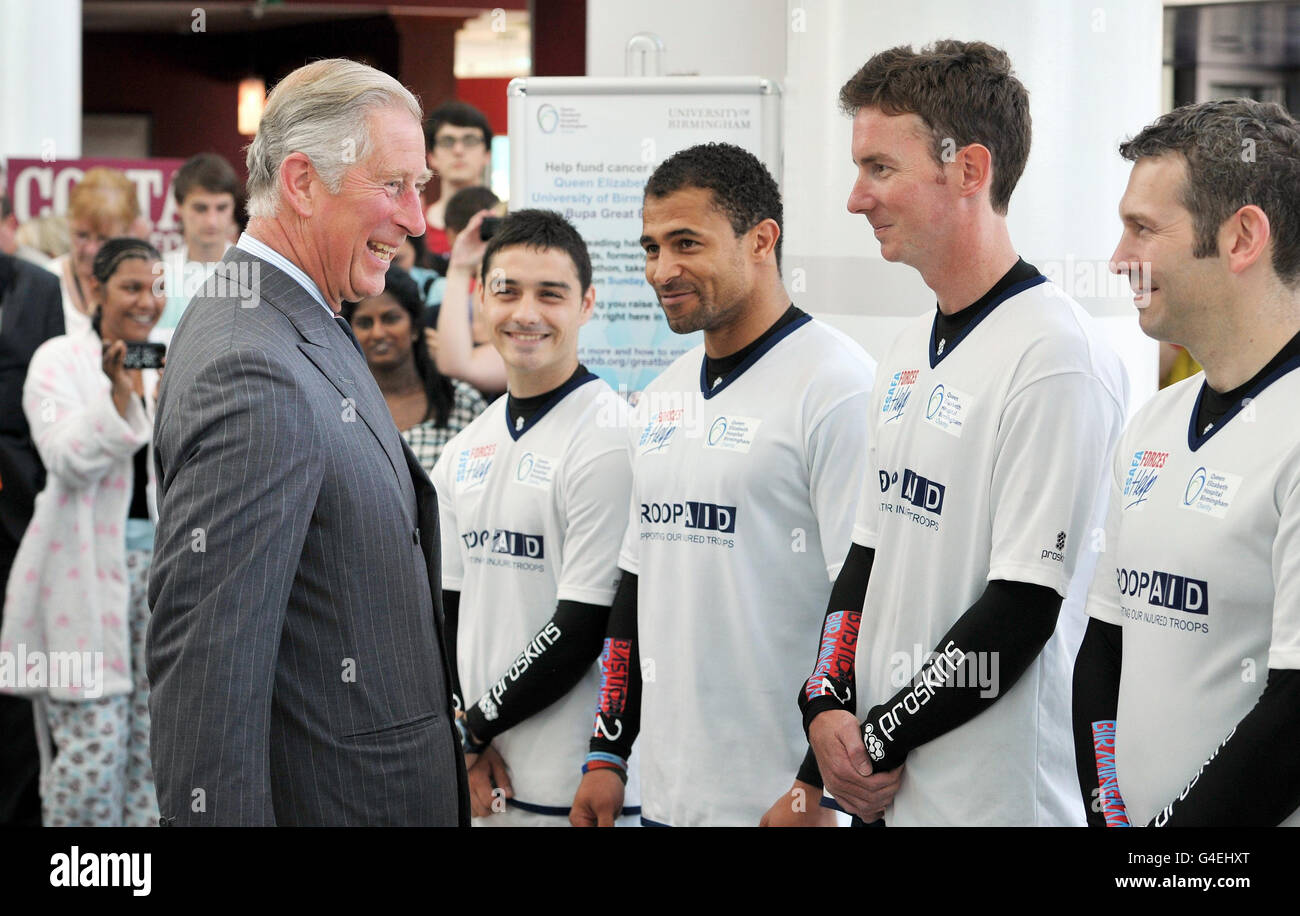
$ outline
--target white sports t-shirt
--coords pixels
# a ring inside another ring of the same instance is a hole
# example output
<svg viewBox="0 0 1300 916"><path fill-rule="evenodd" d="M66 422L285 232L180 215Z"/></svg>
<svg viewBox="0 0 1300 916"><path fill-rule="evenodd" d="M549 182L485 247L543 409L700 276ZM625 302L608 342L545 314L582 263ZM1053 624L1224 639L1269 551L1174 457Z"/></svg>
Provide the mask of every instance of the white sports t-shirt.
<svg viewBox="0 0 1300 916"><path fill-rule="evenodd" d="M705 396L703 346L684 354L651 383L638 401L633 436L634 474L631 516L618 565L638 575L638 633L643 679L640 737L642 808L645 820L674 826L753 825L790 784L807 747L796 704L799 689L816 657L819 629L833 579L847 551L856 494L866 467L866 417L874 361L838 331L805 316L778 331Z"/></svg>
<svg viewBox="0 0 1300 916"><path fill-rule="evenodd" d="M1271 383L1255 390L1246 406L1232 409L1204 437L1192 427L1205 377L1201 373L1160 392L1134 416L1113 458L1105 546L1089 596L1088 613L1100 620L1123 627L1123 655L1115 739L1117 781L1131 824L1147 824L1177 797L1262 694L1269 669L1300 668L1300 433L1294 410L1300 393L1300 360L1282 365ZM1300 826L1300 812L1295 812L1283 824Z"/></svg>
<svg viewBox="0 0 1300 916"><path fill-rule="evenodd" d="M432 475L439 497L443 587L461 592L457 638L457 665L466 704L477 701L487 719L495 718L495 699L486 693L511 667L537 663L558 632L543 631L562 599L608 607L618 581L617 557L626 521L631 475L627 444L628 408L597 376L587 375L565 385L563 394L517 430L509 428L506 397L499 398L448 444ZM583 680L561 699L491 741L510 769L515 801L566 817L579 782L591 734L599 667L594 660ZM625 805L637 804L636 779L630 777Z"/></svg>
<svg viewBox="0 0 1300 916"><path fill-rule="evenodd" d="M1015 285L991 302L965 331L940 346L933 340L934 314L920 317L901 332L878 370L872 410L871 471L862 491L852 541L876 550L863 611L856 660L860 712L887 700L907 684L942 637L994 579L1046 585L1064 597L1054 636L1012 688L1002 692L994 656L977 660L978 683L1003 695L973 720L909 752L901 788L884 817L889 825L1083 825L1084 815L1074 764L1070 703L1072 665L1083 631L1082 605L1096 558L1087 541L1105 513L1105 465L1121 429L1128 388L1122 366L1080 306L1038 276Z"/></svg>

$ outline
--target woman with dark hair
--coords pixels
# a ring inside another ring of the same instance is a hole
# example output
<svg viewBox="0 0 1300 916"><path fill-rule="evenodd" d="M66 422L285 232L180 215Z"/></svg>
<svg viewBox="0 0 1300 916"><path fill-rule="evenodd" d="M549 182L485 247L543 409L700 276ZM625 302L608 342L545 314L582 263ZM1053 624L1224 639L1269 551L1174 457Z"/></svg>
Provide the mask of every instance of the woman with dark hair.
<svg viewBox="0 0 1300 916"><path fill-rule="evenodd" d="M385 292L356 304L344 303L343 314L352 328L398 428L427 473L431 472L445 444L487 407L485 399L471 385L440 375L429 355L422 336L422 318L425 308L414 279L398 267L388 268Z"/></svg>
<svg viewBox="0 0 1300 916"><path fill-rule="evenodd" d="M158 812L149 754L148 687L144 665L144 644L148 620L147 585L156 516L151 438L158 371L126 368L127 344L146 342L165 305L159 251L139 238L111 238L97 248L87 293L96 306L89 326L46 341L33 355L24 386L23 408L48 477L17 553L9 579L0 648L27 656L20 664L41 672L5 689L32 695L38 705L37 736L42 753L41 794L45 826L142 826L156 823Z"/></svg>

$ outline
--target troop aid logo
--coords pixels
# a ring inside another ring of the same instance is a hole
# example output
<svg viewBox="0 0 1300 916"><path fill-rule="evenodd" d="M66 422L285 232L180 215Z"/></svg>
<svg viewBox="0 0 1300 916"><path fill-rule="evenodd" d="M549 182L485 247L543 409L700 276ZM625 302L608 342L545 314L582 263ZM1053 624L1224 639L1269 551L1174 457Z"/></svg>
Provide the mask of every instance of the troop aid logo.
<svg viewBox="0 0 1300 916"><path fill-rule="evenodd" d="M901 516L910 520L921 527L937 531L947 491L945 485L921 475L909 468L904 468L901 478L897 471L891 472L882 469L878 471L881 492L887 497L881 501L880 508L883 513ZM896 485L902 502L896 502L888 497Z"/></svg>
<svg viewBox="0 0 1300 916"><path fill-rule="evenodd" d="M700 501L653 501L640 503L641 540L678 541L692 544L734 547L735 538L722 536L736 533L737 511L735 506L723 505Z"/></svg>
<svg viewBox="0 0 1300 916"><path fill-rule="evenodd" d="M1117 571L1117 581L1120 597L1121 612L1126 619L1179 631L1209 634L1210 595L1207 581L1159 570L1143 570L1120 567ZM1179 613L1165 615L1165 610ZM1129 600L1135 607L1125 603L1125 599Z"/></svg>

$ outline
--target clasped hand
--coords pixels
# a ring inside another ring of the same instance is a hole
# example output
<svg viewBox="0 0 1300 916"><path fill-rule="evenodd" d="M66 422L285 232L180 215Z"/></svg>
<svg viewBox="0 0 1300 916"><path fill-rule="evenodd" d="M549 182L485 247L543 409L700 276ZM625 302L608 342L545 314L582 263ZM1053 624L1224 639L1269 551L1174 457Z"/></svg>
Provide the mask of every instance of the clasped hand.
<svg viewBox="0 0 1300 916"><path fill-rule="evenodd" d="M893 800L901 784L903 766L890 771L874 772L862 739L861 727L853 714L841 709L819 713L810 724L809 737L826 788L844 810L867 822L879 819Z"/></svg>

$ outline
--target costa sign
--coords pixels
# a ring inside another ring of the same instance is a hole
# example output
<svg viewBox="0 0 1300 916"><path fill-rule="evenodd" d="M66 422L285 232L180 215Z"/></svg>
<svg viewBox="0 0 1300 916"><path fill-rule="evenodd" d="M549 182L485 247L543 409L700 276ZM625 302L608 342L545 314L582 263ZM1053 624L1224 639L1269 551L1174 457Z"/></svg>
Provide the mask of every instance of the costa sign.
<svg viewBox="0 0 1300 916"><path fill-rule="evenodd" d="M46 161L39 159L9 158L6 167L6 194L20 223L53 213L66 215L70 191L90 168L101 166L119 169L135 184L141 214L149 221L151 241L163 252L181 245L181 231L176 205L171 193L172 179L185 160L177 158L127 159L109 158L89 158Z"/></svg>

